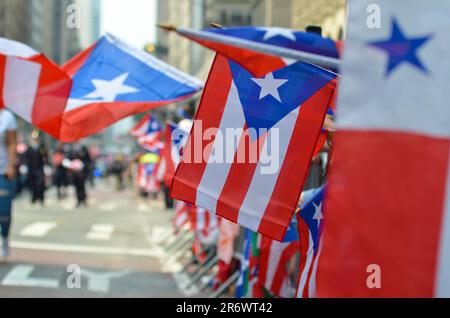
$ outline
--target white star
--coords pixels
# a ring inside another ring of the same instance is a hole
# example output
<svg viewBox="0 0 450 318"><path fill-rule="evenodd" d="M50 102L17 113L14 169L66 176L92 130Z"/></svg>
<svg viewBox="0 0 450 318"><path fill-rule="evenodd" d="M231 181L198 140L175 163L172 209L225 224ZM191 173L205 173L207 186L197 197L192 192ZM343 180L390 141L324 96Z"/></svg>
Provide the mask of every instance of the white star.
<svg viewBox="0 0 450 318"><path fill-rule="evenodd" d="M272 27L268 28L263 28L259 29L262 30L266 32L264 36L263 40L266 41L272 38L279 36L286 38L293 41L296 41L296 37L294 31L293 31L289 29L277 27Z"/></svg>
<svg viewBox="0 0 450 318"><path fill-rule="evenodd" d="M89 94L85 96L85 98L92 99L100 98L106 102L111 102L115 101L118 95L134 93L140 91L133 87L125 85L124 84L130 73L125 73L109 81L96 79L92 80L93 85L95 86L96 90Z"/></svg>
<svg viewBox="0 0 450 318"><path fill-rule="evenodd" d="M318 222L318 227L320 227L320 224L324 217L322 211L322 202L321 202L318 207L315 203L313 203L315 210L315 212L313 218L315 220Z"/></svg>
<svg viewBox="0 0 450 318"><path fill-rule="evenodd" d="M260 100L264 98L269 95L273 96L273 97L281 103L281 99L278 90L279 88L288 82L288 80L282 79L275 79L273 73L268 73L264 79L258 79L252 78L252 82L253 80L257 85L261 87Z"/></svg>

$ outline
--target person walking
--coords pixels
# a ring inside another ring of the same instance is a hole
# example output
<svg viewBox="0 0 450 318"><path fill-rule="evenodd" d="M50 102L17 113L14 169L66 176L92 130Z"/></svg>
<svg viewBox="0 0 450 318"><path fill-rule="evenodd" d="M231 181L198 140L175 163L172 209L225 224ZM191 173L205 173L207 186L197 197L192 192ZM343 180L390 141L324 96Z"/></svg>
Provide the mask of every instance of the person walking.
<svg viewBox="0 0 450 318"><path fill-rule="evenodd" d="M68 182L67 168L63 164L65 159L65 155L64 150L62 145L58 145L58 146L53 156L54 176L53 174L54 179L54 183L57 189L57 196L59 200L60 200L66 197L66 189Z"/></svg>
<svg viewBox="0 0 450 318"><path fill-rule="evenodd" d="M27 151L26 158L28 169L28 182L30 189L32 193L31 200L32 204L39 202L44 205L45 200L46 182L46 178L44 168L48 162L48 154L47 149L44 143L40 141L38 136L37 138L33 138L31 145Z"/></svg>
<svg viewBox="0 0 450 318"><path fill-rule="evenodd" d="M82 206L87 207L87 200L86 183L89 173L92 162L91 158L88 151L86 147L81 147L78 145L76 145L72 153L71 158L71 168L74 186L76 190L77 202L77 206L78 208Z"/></svg>
<svg viewBox="0 0 450 318"><path fill-rule="evenodd" d="M12 203L14 196L14 183L16 171L16 158L17 136L17 123L13 114L4 109L0 109L0 219L2 242L2 248L0 256L1 259L6 259L9 255L9 237L12 215Z"/></svg>

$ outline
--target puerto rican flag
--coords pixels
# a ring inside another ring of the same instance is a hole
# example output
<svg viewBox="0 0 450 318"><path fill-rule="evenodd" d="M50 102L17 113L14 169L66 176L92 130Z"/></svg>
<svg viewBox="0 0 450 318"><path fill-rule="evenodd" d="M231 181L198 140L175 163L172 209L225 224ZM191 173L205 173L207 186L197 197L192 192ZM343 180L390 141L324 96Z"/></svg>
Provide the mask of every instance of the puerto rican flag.
<svg viewBox="0 0 450 318"><path fill-rule="evenodd" d="M183 149L187 143L191 124L189 120L184 120L181 127L173 123L169 123L166 125L164 146L161 153L161 159L156 169L157 180L164 183L167 187L171 187L175 172L181 160Z"/></svg>
<svg viewBox="0 0 450 318"><path fill-rule="evenodd" d="M52 62L47 59L44 55L21 43L2 38L0 38L0 107L7 107L13 111L20 117L29 122L33 122L35 126L45 131L51 135L56 136L60 134L60 128L63 124L62 117L71 88L72 81L68 75Z"/></svg>
<svg viewBox="0 0 450 318"><path fill-rule="evenodd" d="M299 251L299 239L297 227L297 222L292 222L286 234L284 241L282 242L275 241L267 237L262 237L260 252L260 267L259 276L260 284L273 296L284 298L293 298L295 291L295 278L292 279L290 269L291 265Z"/></svg>
<svg viewBox="0 0 450 318"><path fill-rule="evenodd" d="M355 0L350 2L348 35L342 69L343 76L338 102L337 123L338 127L326 203L327 217L317 283L319 297L450 297L450 111L448 93L450 78L449 44L450 40L450 2L445 0L421 1ZM366 10L369 4L382 7L381 28L368 29ZM378 289L377 281L382 283Z"/></svg>
<svg viewBox="0 0 450 318"><path fill-rule="evenodd" d="M309 191L312 198L305 198L305 202L297 215L298 231L300 238L300 263L297 290L297 298L312 298L316 297L317 290L316 287L316 276L320 253L320 244L323 231L324 221L323 203L324 199L325 187L313 191Z"/></svg>
<svg viewBox="0 0 450 318"><path fill-rule="evenodd" d="M189 97L202 89L202 84L197 80L156 59L151 55L131 47L110 35L106 35L91 47L78 55L59 69L41 57L26 55L26 61L18 57L24 57L18 54L8 59L7 63L1 63L0 73L4 73L6 80L3 90L6 94L4 105L26 121L64 142L72 142L96 133L122 119L158 107L179 101Z"/></svg>
<svg viewBox="0 0 450 318"><path fill-rule="evenodd" d="M163 147L162 139L163 133L162 128L158 121L149 114L144 117L130 132L130 135L134 137L138 141L139 145L148 151L152 152L156 152L160 151Z"/></svg>
<svg viewBox="0 0 450 318"><path fill-rule="evenodd" d="M265 54L265 65L261 65L258 58L261 54L247 48L253 43L257 45L264 50L264 48L282 48L288 50L297 51L322 57L338 60L341 54L342 43L325 38L313 33L307 33L279 27L249 27L233 27L221 29L208 29L201 31L189 32L185 32L181 29L178 33L204 46L209 48L234 61L244 67L255 75L262 76L277 68L282 68L286 63L286 59L271 55Z"/></svg>
<svg viewBox="0 0 450 318"><path fill-rule="evenodd" d="M178 232L186 226L190 226L190 218L189 213L190 209L190 205L184 202L178 201L175 208L175 213L172 221L175 232Z"/></svg>
<svg viewBox="0 0 450 318"><path fill-rule="evenodd" d="M210 75L183 158L175 175L172 190L172 197L200 206L244 227L282 242L298 203L299 198L310 164L312 155L334 91L334 83L335 75L309 64L299 62L272 69L261 77L253 75L239 65L219 55L215 59ZM212 131L221 133L223 138L203 137ZM268 167L268 153L273 153L273 165ZM238 133L232 138L226 138L229 129ZM267 66L264 56L260 56L258 60L261 65ZM243 159L242 153L249 155Z"/></svg>
<svg viewBox="0 0 450 318"><path fill-rule="evenodd" d="M259 257L261 241L261 235L260 235L249 230L245 230L245 237L240 262L240 275L236 285L236 298L262 298L264 295L262 286L260 285L259 272Z"/></svg>
<svg viewBox="0 0 450 318"><path fill-rule="evenodd" d="M219 234L219 226L220 222L219 218L215 215L202 208L194 206L191 206L189 213L189 217L191 225L191 229L193 230L195 235L199 240L202 244L209 245L217 243L218 238Z"/></svg>

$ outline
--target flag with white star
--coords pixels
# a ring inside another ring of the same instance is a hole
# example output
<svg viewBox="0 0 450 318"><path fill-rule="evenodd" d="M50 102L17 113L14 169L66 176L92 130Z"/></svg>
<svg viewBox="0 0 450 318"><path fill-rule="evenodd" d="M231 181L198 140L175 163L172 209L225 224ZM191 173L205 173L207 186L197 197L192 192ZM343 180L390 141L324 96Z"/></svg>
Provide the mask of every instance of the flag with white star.
<svg viewBox="0 0 450 318"><path fill-rule="evenodd" d="M349 13L346 46L341 68L342 77L338 99L337 130L333 140L333 153L325 203L327 211L321 256L317 274L318 297L407 298L450 297L450 108L448 98L450 78L450 0L421 1L383 0L351 0L349 4ZM368 7L378 9L369 14L369 19L376 19L378 23L368 25ZM373 271L369 265L380 270Z"/></svg>
<svg viewBox="0 0 450 318"><path fill-rule="evenodd" d="M70 139L78 138L98 131L123 118L161 106L180 101L191 96L202 89L202 82L168 65L149 54L133 48L111 35L106 35L93 46L70 61L62 68L72 76L73 85L65 111L65 122L69 125L81 128L76 131L71 131Z"/></svg>
<svg viewBox="0 0 450 318"><path fill-rule="evenodd" d="M320 254L320 243L323 231L324 221L323 223L324 217L323 204L325 192L325 186L314 191L313 196L302 205L298 214L297 213L298 229L300 240L300 269L297 290L297 298L312 298L316 296L316 275Z"/></svg>
<svg viewBox="0 0 450 318"><path fill-rule="evenodd" d="M72 142L94 134L124 118L186 99L201 90L203 85L200 81L168 65L149 54L131 47L110 35L106 35L89 48L76 56L63 67L59 67L43 59L43 56L36 53L35 61L15 63L16 69L11 69L15 75L9 87L23 87L12 94L15 100L9 98L8 107L20 117L61 141ZM5 45L10 50L18 45L11 42L0 42L0 55ZM23 75L18 77L18 73Z"/></svg>
<svg viewBox="0 0 450 318"><path fill-rule="evenodd" d="M308 33L280 27L261 27L246 26L242 27L233 27L218 29L208 29L201 31L197 31L195 35L181 33L182 35L207 47L240 64L253 74L259 76L266 74L275 67L281 67L286 63L291 62L287 59L277 56L265 54L266 64L256 63L253 61L262 53L257 53L245 48L248 44L253 43L262 47L269 48L280 48L319 56L336 60L340 58L342 44L314 33Z"/></svg>
<svg viewBox="0 0 450 318"><path fill-rule="evenodd" d="M174 179L172 194L177 199L195 204L255 232L259 232L276 240L282 241L296 209L301 190L310 165L312 155L334 91L334 74L312 65L300 62L287 64L280 68L274 68L268 73L258 76L251 73L239 64L218 55L213 65L198 113L190 140L184 150L184 155ZM199 141L195 136L208 134L212 131L218 132L207 140ZM265 64L266 60L263 54L255 62ZM230 131L234 133L230 138Z"/></svg>

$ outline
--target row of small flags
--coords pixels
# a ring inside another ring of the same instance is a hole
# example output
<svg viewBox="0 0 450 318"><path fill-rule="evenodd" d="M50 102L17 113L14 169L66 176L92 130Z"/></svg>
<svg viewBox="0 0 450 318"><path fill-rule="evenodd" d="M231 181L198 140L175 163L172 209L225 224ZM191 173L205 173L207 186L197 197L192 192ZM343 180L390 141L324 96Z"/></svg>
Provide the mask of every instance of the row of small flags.
<svg viewBox="0 0 450 318"><path fill-rule="evenodd" d="M250 136L250 143L260 142L258 162L219 164L210 159L220 141L204 141L200 150L208 157L200 164L181 161L182 153L192 153L193 141L189 138L181 148L177 139L166 138L157 174L169 186L173 197L251 230L244 250L248 258L243 262L245 277L241 290L254 290L263 274L258 250L265 239L283 242L291 224L312 158L317 152L317 144L327 138L323 129L329 111L337 112L337 131L333 138L333 153L327 189L327 224L324 232L322 204L313 200L310 214L305 206L299 220L301 261L297 295L327 297L450 296L450 238L449 179L450 117L446 92L450 73L448 50L449 1L435 0L432 5L419 1L398 1L374 0L384 11L377 27L368 27L367 9L373 0L350 0L348 8L348 35L345 45L345 53L341 59L341 44L316 35L279 28L240 27L192 32L183 28L174 31L217 52L192 129L202 133L211 128L255 129L259 133L242 136L234 152L246 146L246 138ZM62 67L56 66L42 55L23 45L6 40L0 40L1 103L19 116L60 140L72 141L97 132L122 118L190 97L204 87L199 81L108 35ZM279 131L280 168L273 174L263 174L261 155L268 147L275 128ZM372 288L367 285L367 269L370 264L382 270L383 288ZM274 284L266 279L263 285L270 290ZM284 284L282 280L276 289L282 292ZM339 78L339 94L335 106Z"/></svg>

